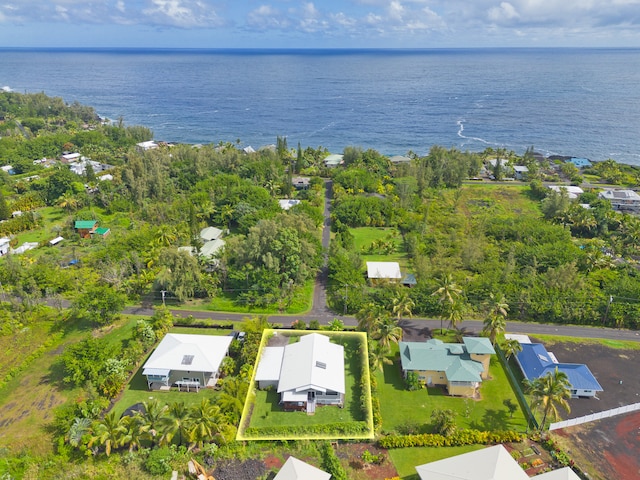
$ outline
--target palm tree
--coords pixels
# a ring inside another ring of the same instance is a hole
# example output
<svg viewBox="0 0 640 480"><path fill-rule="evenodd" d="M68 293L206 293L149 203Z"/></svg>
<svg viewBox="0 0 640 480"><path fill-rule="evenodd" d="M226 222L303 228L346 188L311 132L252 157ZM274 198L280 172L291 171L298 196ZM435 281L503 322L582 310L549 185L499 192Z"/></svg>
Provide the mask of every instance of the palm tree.
<svg viewBox="0 0 640 480"><path fill-rule="evenodd" d="M74 447L78 447L82 441L82 439L86 434L90 432L90 429L92 421L90 418L82 418L76 417L72 423L70 428L67 434L67 440L70 445Z"/></svg>
<svg viewBox="0 0 640 480"><path fill-rule="evenodd" d="M483 334L489 337L492 344L494 345L498 336L505 332L506 326L506 318L508 314L509 306L503 294L499 296L490 293L491 304L490 304L488 317L484 320Z"/></svg>
<svg viewBox="0 0 640 480"><path fill-rule="evenodd" d="M161 419L167 415L168 407L166 404L162 404L158 399L153 399L148 402L143 402L143 410L140 415L141 415L144 425L148 425L148 435L150 436L152 443L152 447L156 442L156 438L160 431L161 423Z"/></svg>
<svg viewBox="0 0 640 480"><path fill-rule="evenodd" d="M533 396L532 408L542 408L543 416L540 426L541 432L544 428L549 415L555 420L558 416L558 407L562 407L569 414L570 408L568 401L571 397L571 386L567 374L561 371L556 367L553 373L549 372L545 375L537 378L528 384L527 389L529 394Z"/></svg>
<svg viewBox="0 0 640 480"><path fill-rule="evenodd" d="M148 438L149 425L146 424L140 414L135 414L137 415L123 417L123 421L126 431L123 437L123 445L128 443L130 452L135 449L139 449L142 443L142 441Z"/></svg>
<svg viewBox="0 0 640 480"><path fill-rule="evenodd" d="M437 296L441 307L441 334L443 331L443 327L442 322L451 306L461 294L462 290L454 281L451 274L442 274L438 280L438 287L432 294L433 296Z"/></svg>
<svg viewBox="0 0 640 480"><path fill-rule="evenodd" d="M121 445L127 430L126 431L125 423L122 418L118 418L113 410L105 416L103 420L98 422L94 428L94 434L88 444L90 448L94 443L104 446L106 455L109 456L112 450L119 447Z"/></svg>
<svg viewBox="0 0 640 480"><path fill-rule="evenodd" d="M228 231L230 228L231 221L235 212L235 210L233 206L229 204L224 204L220 212L220 216L223 222L225 222L227 226Z"/></svg>
<svg viewBox="0 0 640 480"><path fill-rule="evenodd" d="M448 306L447 318L449 321L451 329L457 330L458 324L462 322L467 311L467 305L462 299L458 299Z"/></svg>
<svg viewBox="0 0 640 480"><path fill-rule="evenodd" d="M237 377L229 377L224 380L222 387L222 392L217 402L231 423L237 424L239 422L244 406L244 402L248 389L248 383Z"/></svg>
<svg viewBox="0 0 640 480"><path fill-rule="evenodd" d="M375 330L375 326L388 314L383 307L377 304L371 302L362 307L356 314L356 318L358 321L358 329L367 333L370 334Z"/></svg>
<svg viewBox="0 0 640 480"><path fill-rule="evenodd" d="M158 228L157 235L155 240L157 245L167 247L172 245L177 239L177 234L176 229L172 226L164 224Z"/></svg>
<svg viewBox="0 0 640 480"><path fill-rule="evenodd" d="M412 316L412 310L415 306L415 302L411 298L406 292L398 292L398 294L394 297L392 301L393 307L393 312L397 317L398 321L405 314L411 318Z"/></svg>
<svg viewBox="0 0 640 480"><path fill-rule="evenodd" d="M384 364L390 365L394 363L388 356L388 350L383 347L379 342L374 345L372 341L369 346L369 363L371 370L383 370Z"/></svg>
<svg viewBox="0 0 640 480"><path fill-rule="evenodd" d="M184 404L184 402L176 402L169 405L168 410L168 414L159 419L162 432L161 442L168 444L170 444L176 435L178 436L177 445L182 445L184 438L187 437L191 426L190 411Z"/></svg>
<svg viewBox="0 0 640 480"><path fill-rule="evenodd" d="M67 191L58 198L57 202L58 206L68 211L74 211L78 208L79 204L78 199L74 196L72 192Z"/></svg>
<svg viewBox="0 0 640 480"><path fill-rule="evenodd" d="M202 399L201 403L193 406L190 410L190 417L192 422L190 431L191 441L200 446L206 441L211 441L216 435L222 431L223 418L219 406L212 404L209 399Z"/></svg>
<svg viewBox="0 0 640 480"><path fill-rule="evenodd" d="M398 326L397 319L387 316L375 326L376 327L371 337L377 340L380 346L387 351L390 351L391 342L398 343L402 338L402 328Z"/></svg>
<svg viewBox="0 0 640 480"><path fill-rule="evenodd" d="M522 345L518 340L514 339L506 339L502 342L501 347L505 354L507 361L514 355L521 351L522 351Z"/></svg>

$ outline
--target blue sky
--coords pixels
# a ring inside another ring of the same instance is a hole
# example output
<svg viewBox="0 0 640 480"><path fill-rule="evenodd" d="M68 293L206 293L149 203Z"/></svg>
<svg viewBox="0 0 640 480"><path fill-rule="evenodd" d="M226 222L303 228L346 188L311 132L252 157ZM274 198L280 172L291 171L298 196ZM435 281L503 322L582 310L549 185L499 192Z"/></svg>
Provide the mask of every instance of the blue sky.
<svg viewBox="0 0 640 480"><path fill-rule="evenodd" d="M640 0L318 0L311 2L291 0L0 0L0 47L141 47L186 48L416 48L525 46L532 47L563 46L640 47Z"/></svg>

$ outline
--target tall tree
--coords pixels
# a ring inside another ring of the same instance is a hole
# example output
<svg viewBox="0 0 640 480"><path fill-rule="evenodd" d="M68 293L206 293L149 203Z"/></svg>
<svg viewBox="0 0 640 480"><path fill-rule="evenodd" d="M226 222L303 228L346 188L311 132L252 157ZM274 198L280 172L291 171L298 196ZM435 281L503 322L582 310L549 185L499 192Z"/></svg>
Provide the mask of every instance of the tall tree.
<svg viewBox="0 0 640 480"><path fill-rule="evenodd" d="M399 291L392 300L393 309L392 307L393 314L395 314L398 320L402 318L403 314L411 318L412 316L412 310L415 306L415 303L408 294L407 292Z"/></svg>
<svg viewBox="0 0 640 480"><path fill-rule="evenodd" d="M402 338L402 328L398 324L398 320L387 315L381 321L377 323L371 336L386 350L389 351L392 343L398 343Z"/></svg>
<svg viewBox="0 0 640 480"><path fill-rule="evenodd" d="M503 294L499 295L490 294L490 302L488 315L484 322L484 326L482 332L490 338L491 343L495 345L497 337L506 331L506 318L508 314L509 306Z"/></svg>
<svg viewBox="0 0 640 480"><path fill-rule="evenodd" d="M212 404L209 399L204 398L200 403L191 407L190 416L192 423L190 433L192 443L202 446L204 442L212 441L216 435L222 432L224 424L222 414L219 406Z"/></svg>
<svg viewBox="0 0 640 480"><path fill-rule="evenodd" d="M570 406L568 401L571 397L571 386L567 374L561 371L556 367L554 371L547 374L534 380L527 385L527 391L533 397L532 408L542 408L543 416L540 426L541 432L545 427L548 416L554 419L558 418L558 408L561 407L568 413L570 412Z"/></svg>
<svg viewBox="0 0 640 480"><path fill-rule="evenodd" d="M454 282L452 275L447 273L448 274L443 274L437 279L438 283L438 287L432 294L433 296L437 296L440 304L441 312L441 333L443 330L443 325L442 323L445 317L447 317L455 302L460 296L462 293L462 289Z"/></svg>
<svg viewBox="0 0 640 480"><path fill-rule="evenodd" d="M163 416L159 419L159 424L162 432L161 439L162 443L170 444L177 436L177 444L182 445L184 441L189 439L189 432L191 428L191 420L189 408L185 407L184 402L174 402L168 406L167 414Z"/></svg>

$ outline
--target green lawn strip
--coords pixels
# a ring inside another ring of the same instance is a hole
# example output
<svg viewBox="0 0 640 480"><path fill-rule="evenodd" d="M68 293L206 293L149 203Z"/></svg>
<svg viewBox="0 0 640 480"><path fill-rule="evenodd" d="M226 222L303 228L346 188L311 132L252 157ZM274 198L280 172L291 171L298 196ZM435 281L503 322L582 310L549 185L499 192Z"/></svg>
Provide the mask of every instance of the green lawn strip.
<svg viewBox="0 0 640 480"><path fill-rule="evenodd" d="M312 306L313 292L315 284L314 280L310 278L302 287L297 289L289 306L280 307L277 304L266 307L254 307L245 305L239 302L237 296L231 293L223 293L213 299L209 302L205 304L195 302L179 305L171 305L171 309L176 309L206 311L213 311L227 313L245 313L248 315L273 314L289 314L293 315L305 313L310 310Z"/></svg>
<svg viewBox="0 0 640 480"><path fill-rule="evenodd" d="M480 388L480 400L448 396L443 389L438 387L426 388L415 391L407 391L397 359L393 365L384 365L384 372L377 372L378 388L382 418L382 431L387 432L396 432L402 427L413 425L420 429L431 422L431 413L435 410L450 409L457 413L456 422L459 428L467 428L481 430L507 430L526 431L526 421L520 409L511 418L507 408L503 403L508 398L517 405L517 401L505 373L495 357L491 362L490 369L491 379L483 382Z"/></svg>
<svg viewBox="0 0 640 480"><path fill-rule="evenodd" d="M237 440L285 440L304 439L373 438L373 424L370 402L368 412L363 412L360 403L360 382L362 365L366 365L366 370L368 374L367 350L360 347L366 344L366 335L361 332L322 332L322 334L330 336L333 342L342 344L345 348L345 403L343 408L331 406L317 407L315 415L310 416L303 412L284 412L280 405L277 392L258 390L255 385L256 362L251 383L252 387L248 393L238 431ZM284 426L296 427L309 425L346 424L356 425L364 421L368 426L368 433L351 435L336 433L294 435L266 435L244 434L247 428L257 429ZM257 357L258 363L267 342L274 330L265 330ZM278 331L278 335L300 336L310 333L302 331ZM367 381L365 388L370 388Z"/></svg>
<svg viewBox="0 0 640 480"><path fill-rule="evenodd" d="M594 344L598 344L613 349L636 350L640 350L640 341L628 340L599 339L591 338L585 338L569 336L548 335L536 334L528 334L548 346L558 343Z"/></svg>
<svg viewBox="0 0 640 480"><path fill-rule="evenodd" d="M449 447L417 447L396 449L392 449L388 452L391 460L396 469L401 480L420 480L415 467L421 465L439 460L474 451L487 447L483 445L467 445L469 446Z"/></svg>

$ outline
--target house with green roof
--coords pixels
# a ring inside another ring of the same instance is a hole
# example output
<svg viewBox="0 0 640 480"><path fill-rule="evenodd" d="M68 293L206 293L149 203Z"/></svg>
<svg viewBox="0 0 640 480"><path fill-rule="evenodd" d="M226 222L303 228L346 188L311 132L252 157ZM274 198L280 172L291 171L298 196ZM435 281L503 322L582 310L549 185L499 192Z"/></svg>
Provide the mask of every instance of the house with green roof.
<svg viewBox="0 0 640 480"><path fill-rule="evenodd" d="M455 396L474 397L482 381L488 379L490 357L496 353L488 338L480 337L463 337L463 344L453 343L445 343L436 339L431 339L425 342L400 342L399 346L402 369L405 375L411 371L417 373L419 380L428 386L445 386L449 395Z"/></svg>
<svg viewBox="0 0 640 480"><path fill-rule="evenodd" d="M90 238L92 233L94 233L99 223L95 220L75 220L74 227L78 233L82 238Z"/></svg>

